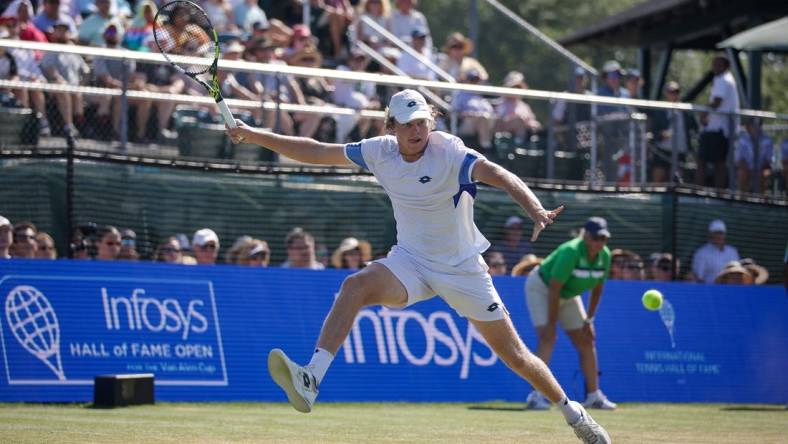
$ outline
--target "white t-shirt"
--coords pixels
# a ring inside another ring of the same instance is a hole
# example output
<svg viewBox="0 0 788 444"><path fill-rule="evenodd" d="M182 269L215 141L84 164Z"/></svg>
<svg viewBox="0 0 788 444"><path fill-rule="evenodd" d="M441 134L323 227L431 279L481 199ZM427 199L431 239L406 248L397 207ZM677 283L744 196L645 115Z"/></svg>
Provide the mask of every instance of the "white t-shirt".
<svg viewBox="0 0 788 444"><path fill-rule="evenodd" d="M430 80L435 80L437 75L425 64L420 61L413 56L406 52L404 52L397 62L397 67L399 68L408 75L415 78ZM432 54L426 47L421 54L426 58L432 61Z"/></svg>
<svg viewBox="0 0 788 444"><path fill-rule="evenodd" d="M702 281L709 284L714 283L714 280L730 261L738 261L740 257L736 248L726 244L721 250L710 242L697 249L693 256L692 267L692 272Z"/></svg>
<svg viewBox="0 0 788 444"><path fill-rule="evenodd" d="M422 157L414 162L407 162L402 159L395 136L381 136L345 145L345 155L352 162L372 172L391 200L397 229L397 247L405 250L430 269L452 274L484 272L486 268L480 254L491 245L474 224L473 204L477 188L471 178L473 168L478 160L485 159L480 153L465 147L460 138L435 130L430 134L427 148Z"/></svg>
<svg viewBox="0 0 788 444"><path fill-rule="evenodd" d="M714 101L715 98L720 98L721 102L717 110L722 111L735 111L740 109L738 94L734 78L730 71L714 77L710 97L710 101ZM706 131L711 132L722 130L726 137L730 136L729 120L730 116L725 114L710 113ZM738 124L736 120L734 124L734 130Z"/></svg>

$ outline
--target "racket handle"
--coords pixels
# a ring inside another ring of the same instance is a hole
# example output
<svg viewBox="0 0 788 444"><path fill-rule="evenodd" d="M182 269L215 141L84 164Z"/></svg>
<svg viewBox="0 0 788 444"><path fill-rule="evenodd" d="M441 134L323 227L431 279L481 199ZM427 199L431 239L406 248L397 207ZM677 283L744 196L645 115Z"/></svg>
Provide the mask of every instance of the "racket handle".
<svg viewBox="0 0 788 444"><path fill-rule="evenodd" d="M237 126L234 117L229 108L224 100L220 100L217 104L225 121L226 125L230 128L236 128Z"/></svg>

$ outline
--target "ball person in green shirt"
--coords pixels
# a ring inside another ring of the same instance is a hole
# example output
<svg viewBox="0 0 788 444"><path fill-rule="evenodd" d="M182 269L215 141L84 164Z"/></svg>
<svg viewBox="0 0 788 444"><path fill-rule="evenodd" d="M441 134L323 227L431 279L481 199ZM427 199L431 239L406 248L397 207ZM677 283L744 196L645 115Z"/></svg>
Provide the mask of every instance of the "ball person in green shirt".
<svg viewBox="0 0 788 444"><path fill-rule="evenodd" d="M533 324L537 331L539 341L536 354L548 365L550 360L557 336L556 326L560 324L578 352L581 366L586 382L587 395L584 407L615 410L616 404L608 400L599 388L598 367L593 320L599 304L604 283L608 276L611 263L611 253L606 245L610 235L606 220L600 217L591 217L585 224L581 234L577 237L560 245L537 267L530 273L526 283L526 302ZM527 397L527 408L539 410L550 409L550 402L537 391L532 391ZM586 312L580 294L591 289L588 311Z"/></svg>

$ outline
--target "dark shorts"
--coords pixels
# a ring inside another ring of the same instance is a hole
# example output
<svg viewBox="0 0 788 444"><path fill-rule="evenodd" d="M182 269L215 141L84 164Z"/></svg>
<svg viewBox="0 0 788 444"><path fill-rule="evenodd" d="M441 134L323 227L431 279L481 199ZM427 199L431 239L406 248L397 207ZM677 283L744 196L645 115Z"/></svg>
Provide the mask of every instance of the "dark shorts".
<svg viewBox="0 0 788 444"><path fill-rule="evenodd" d="M704 132L700 134L699 147L699 160L707 162L719 162L724 161L727 157L729 149L729 142L722 131L718 131L714 132Z"/></svg>
<svg viewBox="0 0 788 444"><path fill-rule="evenodd" d="M655 148L653 152L650 161L650 166L657 168L661 168L669 170L671 166L671 152L660 148ZM678 164L679 169L686 159L686 153L679 153L677 160Z"/></svg>

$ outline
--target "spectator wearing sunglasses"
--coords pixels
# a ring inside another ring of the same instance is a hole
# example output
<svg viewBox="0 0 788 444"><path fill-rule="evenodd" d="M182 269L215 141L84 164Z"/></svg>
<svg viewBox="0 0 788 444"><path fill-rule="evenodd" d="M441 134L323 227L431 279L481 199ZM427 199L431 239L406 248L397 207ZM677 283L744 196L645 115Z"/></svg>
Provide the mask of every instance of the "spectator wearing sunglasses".
<svg viewBox="0 0 788 444"><path fill-rule="evenodd" d="M608 400L600 389L595 341L596 337L593 321L601 298L603 286L610 272L611 254L607 246L610 235L606 220L600 217L591 217L585 224L579 236L560 245L538 266L531 271L526 282L526 300L529 313L538 335L537 355L548 365L550 360L556 340L556 328L559 323L578 352L582 371L585 377L586 396L585 407L611 410L617 408L616 404ZM526 408L542 410L550 409L550 403L542 394L535 390L528 395ZM589 289L591 293L587 313L580 295Z"/></svg>
<svg viewBox="0 0 788 444"><path fill-rule="evenodd" d="M492 276L503 276L507 275L507 264L506 260L504 256L501 252L488 250L484 256L485 261L488 267L488 273Z"/></svg>
<svg viewBox="0 0 788 444"><path fill-rule="evenodd" d="M253 239L245 244L241 250L238 257L236 264L255 267L268 267L270 260L270 250L267 242L259 239Z"/></svg>
<svg viewBox="0 0 788 444"><path fill-rule="evenodd" d="M13 228L11 222L6 218L0 215L0 259L10 259L11 257L10 251L13 241Z"/></svg>
<svg viewBox="0 0 788 444"><path fill-rule="evenodd" d="M121 233L115 226L104 226L98 229L96 236L95 249L96 247L96 260L112 261L117 260L121 250Z"/></svg>
<svg viewBox="0 0 788 444"><path fill-rule="evenodd" d="M15 258L23 258L32 259L36 257L38 246L35 240L37 232L36 226L32 222L24 221L14 225L13 230L13 242L11 246L11 256Z"/></svg>
<svg viewBox="0 0 788 444"><path fill-rule="evenodd" d="M180 264L184 263L180 242L176 236L169 236L166 240L159 244L154 254L154 259L156 262L160 262L172 264Z"/></svg>
<svg viewBox="0 0 788 444"><path fill-rule="evenodd" d="M632 253L632 255L628 256L624 262L620 279L625 280L645 280L645 267L643 259L637 253Z"/></svg>
<svg viewBox="0 0 788 444"><path fill-rule="evenodd" d="M664 253L654 253L650 255L646 275L647 279L657 281L671 281L673 278L672 269L673 257L671 253L662 252ZM677 258L675 267L678 275L678 270L681 268Z"/></svg>
<svg viewBox="0 0 788 444"><path fill-rule="evenodd" d="M216 233L212 230L208 228L204 228L195 232L192 241L192 246L197 264L200 265L215 265L220 247L219 239Z"/></svg>
<svg viewBox="0 0 788 444"><path fill-rule="evenodd" d="M37 250L36 257L39 259L44 259L53 260L57 259L57 250L55 246L53 238L48 233L44 232L38 232L35 237L37 245Z"/></svg>
<svg viewBox="0 0 788 444"><path fill-rule="evenodd" d="M121 248L117 259L130 260L134 261L139 260L139 254L136 249L136 233L132 230L127 228L121 231Z"/></svg>

